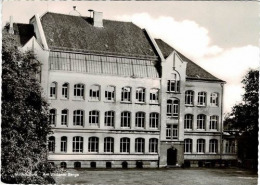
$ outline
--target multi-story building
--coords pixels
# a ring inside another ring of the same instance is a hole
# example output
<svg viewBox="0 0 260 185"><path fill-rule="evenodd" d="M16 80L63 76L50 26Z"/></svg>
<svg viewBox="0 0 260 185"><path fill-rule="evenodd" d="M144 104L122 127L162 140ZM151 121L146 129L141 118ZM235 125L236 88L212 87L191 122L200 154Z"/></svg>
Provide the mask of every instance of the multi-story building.
<svg viewBox="0 0 260 185"><path fill-rule="evenodd" d="M236 160L235 149L230 150L222 143L226 140L222 137L223 87L225 82L217 78L206 71L160 39L154 39L147 30L141 29L132 23L107 20L103 20L102 13L94 11L91 17L74 16L47 12L40 17L36 15L31 18L28 24L15 24L11 21L7 28L20 42L23 49L32 49L42 64L40 78L43 89L43 94L50 104L50 115L49 119L52 126L53 134L49 136L49 161L64 167L99 167L116 168L181 166L185 162L194 165L201 165L222 160Z"/></svg>

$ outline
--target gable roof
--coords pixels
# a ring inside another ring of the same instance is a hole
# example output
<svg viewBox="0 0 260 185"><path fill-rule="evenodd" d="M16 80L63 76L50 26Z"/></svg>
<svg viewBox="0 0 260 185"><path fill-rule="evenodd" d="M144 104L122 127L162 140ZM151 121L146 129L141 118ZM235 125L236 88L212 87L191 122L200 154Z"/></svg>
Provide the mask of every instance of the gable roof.
<svg viewBox="0 0 260 185"><path fill-rule="evenodd" d="M188 79L199 80L205 80L214 81L225 82L220 79L214 76L198 65L194 62L189 59L182 54L180 52L173 48L162 40L160 39L154 39L161 50L165 58L166 58L174 51L176 51L179 56L180 56L182 60L187 62L186 74L186 78Z"/></svg>
<svg viewBox="0 0 260 185"><path fill-rule="evenodd" d="M85 17L53 13L48 12L41 17L41 21L45 36L47 41L48 47L52 50L58 49L59 50L68 50L87 51L101 53L107 53L119 55L135 56L139 56L157 58L157 56L154 50L142 29L130 22L124 22L108 20L103 20L103 28L95 27L91 24L92 19Z"/></svg>
<svg viewBox="0 0 260 185"><path fill-rule="evenodd" d="M16 41L19 46L23 46L34 36L35 36L34 32L34 28L33 25L29 24L15 23L14 22L13 27L14 32L13 37L14 37ZM7 24L4 29L3 31L7 33L11 25Z"/></svg>

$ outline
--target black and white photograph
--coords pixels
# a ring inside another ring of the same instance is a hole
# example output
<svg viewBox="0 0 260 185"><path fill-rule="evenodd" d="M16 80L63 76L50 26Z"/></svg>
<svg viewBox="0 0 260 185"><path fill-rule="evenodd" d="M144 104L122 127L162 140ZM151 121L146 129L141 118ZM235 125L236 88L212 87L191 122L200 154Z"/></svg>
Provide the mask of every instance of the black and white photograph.
<svg viewBox="0 0 260 185"><path fill-rule="evenodd" d="M74 184L97 185L244 185L258 185L259 83L259 23L260 3L254 1L52 1L6 0L1 2L2 12L2 20L1 117L1 184Z"/></svg>

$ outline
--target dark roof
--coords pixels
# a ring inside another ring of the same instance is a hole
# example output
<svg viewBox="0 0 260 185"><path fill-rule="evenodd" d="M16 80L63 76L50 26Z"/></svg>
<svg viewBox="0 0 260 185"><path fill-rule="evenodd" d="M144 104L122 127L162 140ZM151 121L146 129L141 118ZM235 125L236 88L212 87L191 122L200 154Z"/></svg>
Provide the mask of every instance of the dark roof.
<svg viewBox="0 0 260 185"><path fill-rule="evenodd" d="M34 36L35 36L34 32L34 28L33 25L29 24L15 23L13 24L14 36L14 37L19 45L22 46L23 46ZM5 26L4 31L7 32L8 32L10 26L9 23Z"/></svg>
<svg viewBox="0 0 260 185"><path fill-rule="evenodd" d="M41 19L42 26L44 31L49 48L53 50L57 49L62 50L69 50L86 51L106 53L121 55L136 56L152 57L156 57L156 54L145 34L142 29L130 22L124 22L108 20L103 20L103 28L94 27L91 23L92 19L85 17L67 15L48 12L42 16Z"/></svg>
<svg viewBox="0 0 260 185"><path fill-rule="evenodd" d="M218 81L225 82L214 76L198 65L197 64L186 57L178 51L160 39L155 39L157 44L162 52L163 56L166 58L174 51L176 51L179 56L180 56L182 60L187 62L186 74L186 78L188 79L201 80Z"/></svg>

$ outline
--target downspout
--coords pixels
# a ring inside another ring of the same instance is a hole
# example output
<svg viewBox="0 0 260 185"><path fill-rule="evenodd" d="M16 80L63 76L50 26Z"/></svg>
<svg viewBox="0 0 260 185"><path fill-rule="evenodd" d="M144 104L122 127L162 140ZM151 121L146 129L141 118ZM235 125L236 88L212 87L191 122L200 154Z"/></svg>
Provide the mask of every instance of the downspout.
<svg viewBox="0 0 260 185"><path fill-rule="evenodd" d="M222 164L223 147L223 104L224 90L224 83L219 84L221 85L221 94L222 92L221 101L221 123L220 128L221 126L220 131L221 131L220 140L221 144L220 149L220 160Z"/></svg>

